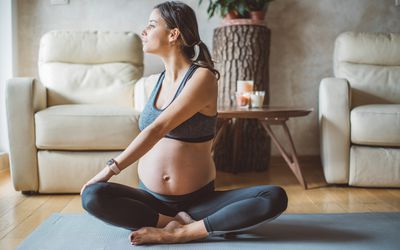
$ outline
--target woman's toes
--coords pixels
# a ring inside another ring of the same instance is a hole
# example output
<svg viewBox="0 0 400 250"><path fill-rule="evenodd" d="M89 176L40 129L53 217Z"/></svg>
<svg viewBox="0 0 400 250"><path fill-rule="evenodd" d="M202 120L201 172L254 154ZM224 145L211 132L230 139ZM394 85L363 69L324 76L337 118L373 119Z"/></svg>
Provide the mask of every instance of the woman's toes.
<svg viewBox="0 0 400 250"><path fill-rule="evenodd" d="M146 230L139 229L139 230L132 232L131 237L131 242L134 244L140 244L140 243L142 240L143 232L144 232L148 231Z"/></svg>

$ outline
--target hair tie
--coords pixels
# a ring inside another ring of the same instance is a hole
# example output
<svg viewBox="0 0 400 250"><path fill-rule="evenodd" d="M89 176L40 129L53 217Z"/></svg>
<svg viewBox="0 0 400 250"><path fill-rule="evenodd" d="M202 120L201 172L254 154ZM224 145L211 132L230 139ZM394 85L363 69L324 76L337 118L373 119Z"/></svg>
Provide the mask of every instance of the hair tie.
<svg viewBox="0 0 400 250"><path fill-rule="evenodd" d="M194 48L195 55L191 58L192 61L196 61L200 53L200 45L202 42L200 39L198 42L191 46Z"/></svg>
<svg viewBox="0 0 400 250"><path fill-rule="evenodd" d="M200 39L199 41L194 43L189 47L193 47L197 45L198 47L202 42Z"/></svg>

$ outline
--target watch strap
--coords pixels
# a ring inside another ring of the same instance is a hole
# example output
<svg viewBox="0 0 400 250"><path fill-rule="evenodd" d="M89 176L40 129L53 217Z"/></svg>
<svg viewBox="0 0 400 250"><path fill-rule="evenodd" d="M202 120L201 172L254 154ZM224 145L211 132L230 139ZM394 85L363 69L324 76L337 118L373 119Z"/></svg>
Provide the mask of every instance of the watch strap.
<svg viewBox="0 0 400 250"><path fill-rule="evenodd" d="M113 159L111 159L107 162L107 166L116 174L114 175L118 175L121 171L118 166L117 162Z"/></svg>

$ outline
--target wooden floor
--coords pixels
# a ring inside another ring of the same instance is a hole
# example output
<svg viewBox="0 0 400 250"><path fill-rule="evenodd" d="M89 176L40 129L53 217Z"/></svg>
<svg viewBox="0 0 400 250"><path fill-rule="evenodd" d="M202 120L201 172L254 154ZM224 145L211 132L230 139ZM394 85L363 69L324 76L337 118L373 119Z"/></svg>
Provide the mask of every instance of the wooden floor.
<svg viewBox="0 0 400 250"><path fill-rule="evenodd" d="M306 179L310 186L310 190L303 190L283 161L274 161L268 171L260 172L233 174L222 172L217 172L216 187L221 190L256 185L275 184L283 186L289 195L289 205L286 213L338 213L361 212L387 212L400 211L400 189L354 188L343 186L327 186L324 180L320 164L314 159L302 159L301 162ZM13 249L51 214L56 212L67 213L77 213L83 211L79 195L47 195L25 196L13 189L8 170L0 172L0 250Z"/></svg>

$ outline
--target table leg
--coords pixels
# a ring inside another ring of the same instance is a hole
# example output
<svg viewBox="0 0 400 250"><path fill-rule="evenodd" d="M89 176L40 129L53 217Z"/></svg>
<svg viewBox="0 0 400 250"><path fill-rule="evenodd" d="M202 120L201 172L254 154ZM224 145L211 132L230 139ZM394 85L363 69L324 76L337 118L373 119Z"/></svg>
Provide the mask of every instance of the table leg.
<svg viewBox="0 0 400 250"><path fill-rule="evenodd" d="M230 119L221 119L221 124L217 130L216 132L216 136L214 137L211 150L211 154L213 155L214 153L215 147L218 142L219 142L223 132L228 124Z"/></svg>
<svg viewBox="0 0 400 250"><path fill-rule="evenodd" d="M272 139L272 140L277 147L282 156L287 163L289 167L292 171L297 179L304 188L305 189L307 189L307 184L303 176L296 152L295 147L285 120L281 121L273 121L273 123L269 124L269 122L265 120L260 120L261 123L264 128ZM269 125L280 125L283 127L285 134L289 141L290 157L289 155L282 146L271 129Z"/></svg>
<svg viewBox="0 0 400 250"><path fill-rule="evenodd" d="M243 121L241 119L237 118L235 120L234 130L235 130L233 146L233 159L232 163L233 173L237 173L238 165L238 159L240 159L240 150L238 150L241 143L241 133Z"/></svg>

